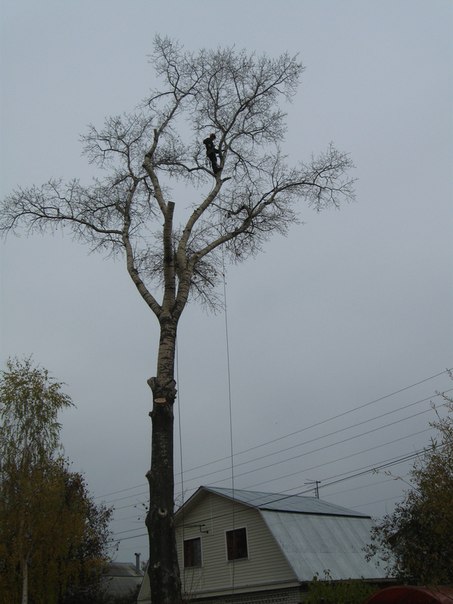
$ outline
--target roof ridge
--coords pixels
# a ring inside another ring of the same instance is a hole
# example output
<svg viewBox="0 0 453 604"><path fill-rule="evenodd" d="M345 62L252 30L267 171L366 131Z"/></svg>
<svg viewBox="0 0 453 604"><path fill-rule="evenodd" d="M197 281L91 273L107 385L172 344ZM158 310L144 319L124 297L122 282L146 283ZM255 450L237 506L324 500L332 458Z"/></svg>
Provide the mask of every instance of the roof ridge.
<svg viewBox="0 0 453 604"><path fill-rule="evenodd" d="M242 489L231 489L220 487L202 486L200 489L233 499L245 505L257 509L286 512L311 514L336 515L354 517L369 517L369 515L314 497L305 496L296 494L288 494L253 491Z"/></svg>

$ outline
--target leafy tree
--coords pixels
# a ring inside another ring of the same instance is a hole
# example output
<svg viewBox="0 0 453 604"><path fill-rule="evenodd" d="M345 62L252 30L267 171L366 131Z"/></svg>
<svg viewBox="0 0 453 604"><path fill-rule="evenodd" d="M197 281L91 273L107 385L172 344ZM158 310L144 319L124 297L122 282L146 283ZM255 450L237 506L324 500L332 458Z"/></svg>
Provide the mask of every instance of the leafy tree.
<svg viewBox="0 0 453 604"><path fill-rule="evenodd" d="M386 563L389 573L405 581L417 584L452 584L453 578L453 400L443 394L447 416L439 417L432 424L439 432L439 436L416 462L411 471L412 488L401 503L397 504L393 512L387 515L373 527L372 543L368 548L368 557L379 555Z"/></svg>
<svg viewBox="0 0 453 604"><path fill-rule="evenodd" d="M215 309L219 303L216 291L225 258L237 263L256 253L273 233L286 234L290 225L297 221L296 202L303 201L317 211L339 205L353 197L353 180L347 175L352 163L348 155L330 145L324 153L290 167L279 145L285 135L285 115L279 103L294 97L303 68L297 58L284 54L274 59L230 48L189 52L167 38L156 37L151 61L160 84L133 113L108 118L101 129L91 126L84 138L86 157L105 172L86 187L77 180L66 183L54 179L39 187L19 188L5 199L0 214L0 228L5 234L25 226L30 232L65 227L92 249L123 255L128 272L141 297L157 318L160 329L156 375L148 380L153 395L151 468L147 474L151 499L146 521L150 538L149 576L153 597L162 604L181 602L179 573L174 528L173 407L176 395L175 368L175 344L179 320L190 298L198 299ZM220 162L216 168L205 156L203 141L213 133Z"/></svg>
<svg viewBox="0 0 453 604"><path fill-rule="evenodd" d="M102 506L96 506L89 496L84 478L80 474L69 471L67 462L63 459L59 436L60 426L57 416L61 410L72 405L70 398L62 390L62 384L53 380L47 370L33 366L31 359L21 360L9 360L0 380L0 460L0 603L20 602L27 604L29 598L36 604L64 603L69 594L77 592L80 596L77 601L82 604L84 594L95 594L100 582L100 574L106 560L107 542L109 535L108 527L111 511Z"/></svg>
<svg viewBox="0 0 453 604"><path fill-rule="evenodd" d="M379 588L362 580L354 580L334 581L328 572L326 572L324 578L320 580L319 576L315 576L311 582L307 585L308 591L303 600L305 604L362 604Z"/></svg>

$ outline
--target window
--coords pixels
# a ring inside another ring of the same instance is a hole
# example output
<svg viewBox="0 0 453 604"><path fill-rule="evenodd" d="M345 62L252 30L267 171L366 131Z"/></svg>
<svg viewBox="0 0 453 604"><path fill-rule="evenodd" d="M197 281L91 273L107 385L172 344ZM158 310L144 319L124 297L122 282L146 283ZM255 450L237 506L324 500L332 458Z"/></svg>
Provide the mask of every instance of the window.
<svg viewBox="0 0 453 604"><path fill-rule="evenodd" d="M202 567L201 544L201 537L196 538L184 540L184 568L197 567Z"/></svg>
<svg viewBox="0 0 453 604"><path fill-rule="evenodd" d="M248 558L247 537L246 528L242 528L231 530L226 532L227 554L228 560L232 560Z"/></svg>

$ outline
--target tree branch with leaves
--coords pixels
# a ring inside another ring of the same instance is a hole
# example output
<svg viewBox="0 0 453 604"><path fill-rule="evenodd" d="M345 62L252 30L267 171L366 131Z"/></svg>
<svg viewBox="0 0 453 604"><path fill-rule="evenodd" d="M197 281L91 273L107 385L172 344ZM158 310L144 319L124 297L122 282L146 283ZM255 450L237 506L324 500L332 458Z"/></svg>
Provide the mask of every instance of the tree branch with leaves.
<svg viewBox="0 0 453 604"><path fill-rule="evenodd" d="M82 592L92 596L100 590L101 573L107 561L108 541L110 534L108 528L112 510L94 503L88 492L84 476L69 470L60 441L61 425L58 420L59 413L72 406L71 398L63 392L63 384L54 380L47 370L34 364L31 357L23 360L9 359L0 377L0 603L20 602L25 604L29 601L64 604L69 594L78 594L76 601L83 604Z"/></svg>
<svg viewBox="0 0 453 604"><path fill-rule="evenodd" d="M419 457L410 472L409 488L406 492L402 501L397 503L392 513L386 515L374 525L372 532L372 541L367 550L368 559L375 556L384 563L390 576L395 576L405 582L417 584L452 584L453 578L453 399L444 393L442 396L444 403L438 407L433 406L437 419L429 424L437 430L437 436Z"/></svg>

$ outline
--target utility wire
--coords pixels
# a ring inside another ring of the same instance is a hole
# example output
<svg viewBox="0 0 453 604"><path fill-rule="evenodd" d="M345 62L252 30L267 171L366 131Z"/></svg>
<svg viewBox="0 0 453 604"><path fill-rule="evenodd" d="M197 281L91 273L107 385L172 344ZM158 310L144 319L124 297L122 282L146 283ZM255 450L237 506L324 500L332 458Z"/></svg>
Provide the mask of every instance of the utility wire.
<svg viewBox="0 0 453 604"><path fill-rule="evenodd" d="M366 449L337 458L332 461L325 462L281 476L252 484L250 487L251 488L286 478L294 476L335 463L349 459L358 455L390 445L401 441L401 440L415 436L430 430L430 428L426 428L418 432L386 442ZM253 471L249 471L238 475L238 477L253 473ZM323 487L326 486L325 480L323 480ZM217 481L214 485L224 481Z"/></svg>
<svg viewBox="0 0 453 604"><path fill-rule="evenodd" d="M311 443L320 441L322 439L368 423L422 403L442 395L439 393L402 406L398 408L359 422L331 432L274 452L263 456L259 458L255 458L235 464L235 468L247 465L259 460L267 458ZM253 469L247 472L251 473L261 470L317 452L361 437L377 431L414 418L428 412L432 409L430 408L417 413L352 436L294 456ZM225 471L229 470L229 466L187 479L191 482L210 477ZM138 497L147 494L147 490L115 499L105 503L110 504L132 497ZM217 484L226 480L222 479L212 484ZM124 507L131 507L136 504L132 504ZM187 476L189 470L184 473L187 478ZM240 476L246 475L246 472L239 475ZM444 392L449 392L453 389L450 389ZM177 486L182 483L176 482ZM124 489L119 492L126 491Z"/></svg>
<svg viewBox="0 0 453 604"><path fill-rule="evenodd" d="M436 378L452 370L450 368L428 377L415 383L373 400L336 415L314 423L308 426L286 434L271 440L269 440L249 448L240 451L235 454L236 457L257 449L301 433L329 422L379 402ZM191 468L186 472L189 472L216 463L226 460L229 457L227 456Z"/></svg>
<svg viewBox="0 0 453 604"><path fill-rule="evenodd" d="M426 452L426 449L421 449L401 456L389 458L376 464L372 464L333 476L323 481L323 488L346 481L371 473L375 473L381 470L413 460ZM312 491L312 488L307 488L301 485L285 490L280 493L270 494L270 499L264 503L260 501L260 506L268 506L279 502L294 496L301 496ZM205 522L230 516L230 513L222 513L214 516L199 519L197 522ZM147 536L147 532L143 534L129 537L124 537L119 540L113 539L114 542ZM247 512L239 510L235 513L238 515ZM296 489L301 489L294 493L288 492ZM445 448L445 445L440 445L439 449ZM253 485L248 487L244 490L252 489ZM249 502L253 507L253 500Z"/></svg>
<svg viewBox="0 0 453 604"><path fill-rule="evenodd" d="M422 415L431 411L431 407L422 411L400 419L349 437L299 454L243 472L236 475L239 477L273 467L314 453L319 452L337 445L345 443L360 437L365 436L386 428L393 426L409 419ZM229 468L224 468L211 472L207 474L199 475L189 480L194 481L214 475L226 470ZM257 461L257 458L236 464L236 468ZM319 440L324 437L318 437L297 445L301 446ZM215 481L213 484L217 484L226 480L226 479ZM343 431L343 429L333 432L327 436ZM359 422L358 426L364 422Z"/></svg>
<svg viewBox="0 0 453 604"><path fill-rule="evenodd" d="M335 481L333 478L327 485L339 483L373 472L409 461L425 453L425 449L421 449L399 457L395 457L384 460L376 464L371 464L354 470L349 475L339 474ZM265 507L295 496L301 496L313 490L310 488L304 488L300 487L294 487L281 493L270 493L267 501L263 502L261 499L262 493L259 494L260 500L260 507ZM213 516L197 519L197 523L208 522L208 521L227 517L230 515L227 511ZM303 489L295 493L288 493L296 488ZM254 505L253 500L247 503L252 506ZM237 510L237 516L244 512ZM248 511L245 509L244 513ZM443 447L441 445L439 449Z"/></svg>
<svg viewBox="0 0 453 604"><path fill-rule="evenodd" d="M320 421L303 428L270 440L264 442L249 448L236 452L235 457L242 455L251 451L295 435L310 429L334 420L371 405L386 399L436 378L442 375L449 373L453 369L447 369L440 372L378 398L353 408L345 412ZM129 491L138 488L143 488L143 483L100 495L94 497L94 499L98 499ZM227 456L204 463L185 470L185 474L192 471L226 460L230 457ZM433 398L440 395L437 393ZM427 400L432 397L430 397L422 400ZM443 392L448 392L452 389L445 391Z"/></svg>

